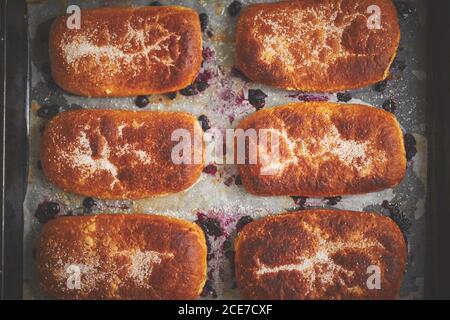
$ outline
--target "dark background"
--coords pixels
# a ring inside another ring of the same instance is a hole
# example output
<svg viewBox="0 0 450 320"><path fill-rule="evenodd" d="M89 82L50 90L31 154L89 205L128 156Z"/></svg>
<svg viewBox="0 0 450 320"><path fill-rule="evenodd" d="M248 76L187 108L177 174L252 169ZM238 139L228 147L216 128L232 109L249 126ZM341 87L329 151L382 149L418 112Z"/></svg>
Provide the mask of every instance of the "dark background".
<svg viewBox="0 0 450 320"><path fill-rule="evenodd" d="M428 19L429 29L429 49L428 96L430 109L428 113L429 161L429 208L430 228L428 234L428 272L425 287L427 298L450 299L450 0L434 0L428 1L429 13Z"/></svg>

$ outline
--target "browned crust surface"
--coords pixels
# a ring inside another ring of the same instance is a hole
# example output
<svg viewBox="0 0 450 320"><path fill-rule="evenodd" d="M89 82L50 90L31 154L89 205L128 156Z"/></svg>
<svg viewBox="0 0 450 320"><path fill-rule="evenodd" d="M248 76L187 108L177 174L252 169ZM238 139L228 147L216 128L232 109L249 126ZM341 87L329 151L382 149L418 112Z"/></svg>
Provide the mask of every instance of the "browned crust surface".
<svg viewBox="0 0 450 320"><path fill-rule="evenodd" d="M38 269L40 276L40 283L44 291L52 297L62 299L194 299L201 293L206 277L206 247L204 233L195 223L160 216L131 214L120 215L104 215L64 217L53 220L45 225L39 240L38 255ZM66 268L72 265L80 269L80 289L68 289L67 279L74 273Z"/></svg>
<svg viewBox="0 0 450 320"><path fill-rule="evenodd" d="M122 8L102 8L81 11L81 29L69 29L66 24L67 16L62 16L56 19L51 28L49 48L53 78L58 85L70 93L86 96L126 96L170 92L184 88L193 82L199 71L202 59L202 40L198 13L190 8L168 6L158 7Z"/></svg>
<svg viewBox="0 0 450 320"><path fill-rule="evenodd" d="M316 102L309 103L296 103L258 111L245 119L238 126L245 130L252 128L256 130L269 129L276 133L279 138L280 159L276 161L264 161L270 154L261 142L258 147L259 156L257 164L249 164L248 157L249 146L247 143L247 164L240 164L239 169L243 184L250 193L263 196L280 195L318 197L368 193L396 186L403 178L406 171L406 158L402 131L395 117L390 113L370 106ZM272 174L262 175L263 169L272 168Z"/></svg>
<svg viewBox="0 0 450 320"><path fill-rule="evenodd" d="M388 76L390 66L396 54L400 39L400 30L396 10L391 0L302 0L250 5L241 12L238 23L236 35L236 58L239 68L253 81L285 89L324 92L332 92L363 87L381 81ZM366 10L372 5L379 6L381 15L381 29L369 29L366 24L370 15Z"/></svg>
<svg viewBox="0 0 450 320"><path fill-rule="evenodd" d="M51 182L68 192L105 199L134 199L179 192L187 189L197 181L203 169L202 130L196 118L188 113L176 112L142 112L107 110L76 110L62 113L51 120L45 129L41 146L41 162L44 173ZM172 160L172 149L180 142L171 140L172 132L177 129L184 129L191 134L191 160L199 159L200 164L175 164ZM195 146L195 133L200 142Z"/></svg>
<svg viewBox="0 0 450 320"><path fill-rule="evenodd" d="M243 298L250 299L395 299L398 295L406 264L407 251L403 235L397 226L391 219L377 214L343 211L312 210L268 217L246 225L235 243L236 253L236 274L239 290ZM368 279L373 272L367 273L367 268L372 265L378 266L381 273L381 288L369 290L367 284Z"/></svg>

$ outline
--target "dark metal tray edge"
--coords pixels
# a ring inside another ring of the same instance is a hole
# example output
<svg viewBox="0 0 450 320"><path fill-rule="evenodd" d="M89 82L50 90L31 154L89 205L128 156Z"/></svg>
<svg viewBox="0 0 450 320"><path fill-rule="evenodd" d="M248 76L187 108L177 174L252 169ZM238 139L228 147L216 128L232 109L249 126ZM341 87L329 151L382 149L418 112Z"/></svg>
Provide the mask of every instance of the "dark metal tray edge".
<svg viewBox="0 0 450 320"><path fill-rule="evenodd" d="M2 181L1 188L1 235L0 239L1 261L0 289L2 299L22 299L22 254L23 232L23 202L26 190L28 147L28 130L27 121L29 105L29 77L30 73L27 19L27 6L25 0L1 0L0 4L1 8L1 105L2 125L1 135L2 145L1 154L2 164L1 177Z"/></svg>
<svg viewBox="0 0 450 320"><path fill-rule="evenodd" d="M450 299L450 193L450 64L450 20L447 16L450 12L450 1L444 0L428 1L428 47L428 73L427 94L429 111L427 112L429 161L428 170L428 204L427 213L429 226L427 230L427 251L425 293L425 297L429 299Z"/></svg>

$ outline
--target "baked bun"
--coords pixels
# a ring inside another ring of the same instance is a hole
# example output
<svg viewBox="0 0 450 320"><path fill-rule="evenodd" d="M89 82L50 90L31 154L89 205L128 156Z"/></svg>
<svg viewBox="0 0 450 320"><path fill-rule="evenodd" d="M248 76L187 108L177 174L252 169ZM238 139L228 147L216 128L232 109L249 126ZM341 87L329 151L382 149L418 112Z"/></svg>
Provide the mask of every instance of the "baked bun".
<svg viewBox="0 0 450 320"><path fill-rule="evenodd" d="M195 79L200 69L202 58L202 40L198 12L188 8L172 6L160 6L156 7L122 8L101 8L81 11L81 29L68 29L67 24L68 16L61 16L54 21L50 32L49 49L53 79L61 88L73 94L85 96L127 96L162 93L176 91L190 85Z"/></svg>
<svg viewBox="0 0 450 320"><path fill-rule="evenodd" d="M235 264L238 287L243 299L261 299L265 300L284 299L390 299L397 298L405 269L407 253L404 237L395 223L388 217L370 213L343 211L312 210L267 217L246 225L239 235L235 243L236 255Z"/></svg>
<svg viewBox="0 0 450 320"><path fill-rule="evenodd" d="M242 129L269 130L267 137L279 137L279 159L271 159L272 153L267 151L266 143L258 143L258 162L252 165L249 159L249 154L257 153L247 147L245 164L240 164L239 169L243 184L250 193L263 196L290 196L327 197L374 192L397 185L404 177L406 170L406 158L402 131L396 119L391 113L370 106L316 102L296 103L258 111L243 120L238 127Z"/></svg>
<svg viewBox="0 0 450 320"><path fill-rule="evenodd" d="M360 0L356 1L340 0L302 0L250 5L241 11L236 32L236 57L237 65L246 76L256 82L284 89L317 92L332 92L364 87L383 80L388 76L390 66L396 54L400 39L400 31L396 9L391 0ZM374 8L379 8L380 28L373 28L376 24Z"/></svg>
<svg viewBox="0 0 450 320"><path fill-rule="evenodd" d="M96 110L77 110L61 113L49 122L43 135L41 147L41 160L43 171L48 180L68 192L104 199L135 199L180 192L189 188L198 180L203 168L202 130L196 118L190 114L179 112ZM173 131L183 129L190 134L191 164L178 164L172 160L172 151L179 141L172 141Z"/></svg>
<svg viewBox="0 0 450 320"><path fill-rule="evenodd" d="M196 224L176 219L153 215L120 214L116 215L105 215L62 217L51 221L44 226L39 242L37 257L41 288L52 297L60 299L194 299L201 293L206 279L206 256L207 252L204 233Z"/></svg>

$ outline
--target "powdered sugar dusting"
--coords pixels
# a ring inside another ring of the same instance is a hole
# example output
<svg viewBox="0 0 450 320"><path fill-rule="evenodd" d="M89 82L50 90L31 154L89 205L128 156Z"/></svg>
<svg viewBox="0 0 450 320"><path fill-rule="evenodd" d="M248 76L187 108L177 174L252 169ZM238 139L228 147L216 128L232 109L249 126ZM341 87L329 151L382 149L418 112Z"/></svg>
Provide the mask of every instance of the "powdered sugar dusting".
<svg viewBox="0 0 450 320"><path fill-rule="evenodd" d="M299 76L307 76L312 74L311 69L316 76L326 74L335 61L342 58L357 57L364 57L370 55L349 50L343 43L344 33L356 23L367 23L368 17L361 12L356 1L350 15L346 7L345 14L341 7L343 1L335 1L324 4L304 5L300 8L291 6L275 6L270 10L258 12L252 18L251 37L260 41L261 45L261 51L258 56L261 62L266 65L277 64L288 74ZM373 30L367 29L364 35L360 35L363 41Z"/></svg>
<svg viewBox="0 0 450 320"><path fill-rule="evenodd" d="M104 145L100 154L100 158L94 159L93 156L92 149L90 148L90 144L85 132L81 132L79 137L75 144L79 146L75 148L73 154L68 155L70 163L76 168L80 169L84 177L95 174L99 170L108 172L113 178L113 183L112 181L111 187L113 187L118 181L117 177L118 173L117 167L109 161L110 150L107 142L103 137Z"/></svg>
<svg viewBox="0 0 450 320"><path fill-rule="evenodd" d="M167 68L169 72L174 67L180 53L179 51L171 52L170 47L171 43L177 43L181 38L181 36L172 32L157 23L159 18L156 16L150 21L146 21L144 29L136 29L132 25L130 20L126 26L127 30L126 34L119 40L116 34L111 33L110 29L103 26L91 29L89 35L83 34L70 37L65 37L60 44L64 60L69 65L77 70L86 61L93 59L102 66L110 66L108 71L113 73L120 72L125 69L137 72L143 69L142 62L148 67L160 67ZM95 35L99 33L106 33L108 38L117 39L112 44L106 45L97 45Z"/></svg>
<svg viewBox="0 0 450 320"><path fill-rule="evenodd" d="M330 124L324 136L320 137L312 136L294 139L288 135L285 129L281 130L271 130L276 133L279 139L280 146L286 145L287 154L280 155L277 160L267 153L266 147L260 144L259 149L259 154L261 158L261 170L270 172L276 175L280 175L292 165L296 165L300 161L306 161L311 168L319 169L320 164L330 160L337 160L347 167L356 169L359 176L363 177L371 174L374 162L379 162L385 164L387 160L386 151L375 148L373 140L361 141L343 138L334 124ZM375 155L374 150L377 150Z"/></svg>
<svg viewBox="0 0 450 320"><path fill-rule="evenodd" d="M136 250L132 255L131 262L131 266L129 269L129 274L132 278L137 280L141 285L147 277L152 274L153 266L161 263L163 258L173 258L174 255L171 253L161 253L154 251L144 251Z"/></svg>
<svg viewBox="0 0 450 320"><path fill-rule="evenodd" d="M346 285L343 281L343 277L352 277L356 271L347 269L343 266L335 263L332 257L340 252L345 252L349 250L359 250L365 252L369 252L378 249L383 249L383 246L377 241L373 240L369 241L363 238L356 242L328 241L318 235L318 249L311 256L305 257L297 257L298 263L284 264L273 266L268 266L261 263L258 258L257 263L258 267L255 271L256 275L261 277L270 274L285 272L298 272L307 282L307 291L305 295L314 290L318 281L321 285L330 287L335 286L337 282Z"/></svg>
<svg viewBox="0 0 450 320"><path fill-rule="evenodd" d="M80 271L81 281L81 292L88 293L98 288L100 282L107 281L110 285L112 291L116 290L120 280L120 275L124 270L128 278L135 282L138 287L150 288L148 281L148 277L152 275L153 270L156 265L160 265L164 259L173 259L174 253L159 252L150 250L142 251L138 248L131 250L126 250L114 252L111 250L108 259L112 263L118 259L126 262L117 268L107 272L103 270L102 266L105 262L93 251L86 250L85 261L64 261L61 259L57 260L56 266L47 266L54 271L55 278L61 283L63 288L70 275L69 271L71 267L75 267ZM65 290L70 290L70 288L65 288ZM59 254L63 257L65 255Z"/></svg>

